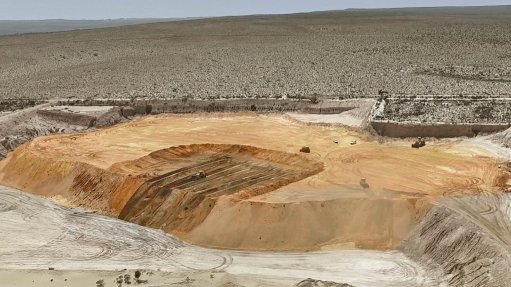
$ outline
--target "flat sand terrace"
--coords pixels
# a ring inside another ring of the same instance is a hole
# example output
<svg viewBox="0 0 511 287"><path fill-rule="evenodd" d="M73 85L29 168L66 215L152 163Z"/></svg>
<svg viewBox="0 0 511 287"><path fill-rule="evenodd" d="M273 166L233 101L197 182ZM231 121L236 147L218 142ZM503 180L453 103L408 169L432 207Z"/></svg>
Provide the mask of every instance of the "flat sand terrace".
<svg viewBox="0 0 511 287"><path fill-rule="evenodd" d="M303 155L325 163L325 170L317 175L293 184L280 188L278 192L271 193L257 199L281 202L288 200L300 200L298 194L303 192L305 199L312 191L315 197L349 196L384 195L396 194L412 196L418 194L441 195L453 192L474 193L492 190L506 180L506 172L499 168L500 160L486 156L483 149L456 149L460 142L436 141L419 150L410 148L410 141L396 141L381 144L369 136L337 126L308 125L289 120L281 116L266 116L251 114L233 114L231 115L153 116L90 133L44 137L36 139L29 144L29 150L39 156L56 159L60 161L78 161L90 164L106 169L117 163L142 157L154 151L174 146L197 144L238 144L293 153L297 153L302 146L309 146L312 153ZM360 179L364 177L371 188L365 190L360 187ZM356 139L357 145L349 144Z"/></svg>

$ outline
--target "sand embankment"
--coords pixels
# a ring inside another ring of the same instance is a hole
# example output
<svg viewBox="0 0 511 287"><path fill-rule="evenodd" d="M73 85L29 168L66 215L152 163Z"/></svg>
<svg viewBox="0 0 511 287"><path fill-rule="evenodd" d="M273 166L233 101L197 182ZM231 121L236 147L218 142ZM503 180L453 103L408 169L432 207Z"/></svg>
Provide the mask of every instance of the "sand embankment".
<svg viewBox="0 0 511 287"><path fill-rule="evenodd" d="M209 247L260 250L278 250L289 251L296 250L309 251L319 249L357 248L372 249L394 249L401 241L415 226L423 210L428 210L429 206L418 203L416 199L339 198L331 200L326 200L280 203L256 202L248 200L239 202L224 198L218 202L204 222L188 234L183 236L185 240ZM222 226L220 233L216 226Z"/></svg>

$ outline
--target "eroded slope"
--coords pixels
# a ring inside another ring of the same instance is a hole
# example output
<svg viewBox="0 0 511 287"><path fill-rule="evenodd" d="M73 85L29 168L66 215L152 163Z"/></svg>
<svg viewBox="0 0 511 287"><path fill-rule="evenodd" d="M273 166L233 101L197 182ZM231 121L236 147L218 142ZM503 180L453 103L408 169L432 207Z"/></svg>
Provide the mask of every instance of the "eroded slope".
<svg viewBox="0 0 511 287"><path fill-rule="evenodd" d="M511 256L510 252L511 240L511 197L506 193L505 195L491 195L469 196L448 199L441 202L430 212L403 244L403 249L405 253L415 260L434 269L439 267L443 272L442 277L452 286L476 287L485 286L508 286L511 281Z"/></svg>

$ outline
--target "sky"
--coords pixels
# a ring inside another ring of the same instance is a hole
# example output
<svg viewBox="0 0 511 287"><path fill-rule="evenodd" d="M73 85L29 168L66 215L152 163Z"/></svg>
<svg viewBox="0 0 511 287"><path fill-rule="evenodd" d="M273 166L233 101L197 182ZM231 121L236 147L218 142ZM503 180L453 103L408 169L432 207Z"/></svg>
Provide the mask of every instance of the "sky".
<svg viewBox="0 0 511 287"><path fill-rule="evenodd" d="M511 0L420 0L303 0L0 0L0 20L29 20L52 19L105 19L128 18L174 18L264 14L276 14L357 8L421 7L446 6L507 5L511 5Z"/></svg>

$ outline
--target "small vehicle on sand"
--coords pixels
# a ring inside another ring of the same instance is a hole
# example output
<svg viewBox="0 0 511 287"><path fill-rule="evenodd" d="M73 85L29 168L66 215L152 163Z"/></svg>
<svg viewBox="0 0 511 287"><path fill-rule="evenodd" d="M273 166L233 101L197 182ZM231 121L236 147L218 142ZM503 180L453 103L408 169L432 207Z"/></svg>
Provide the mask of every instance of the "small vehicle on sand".
<svg viewBox="0 0 511 287"><path fill-rule="evenodd" d="M417 149L425 146L426 144L425 138L419 137L418 137L416 141L413 143L412 143L411 147L413 148L417 148Z"/></svg>

